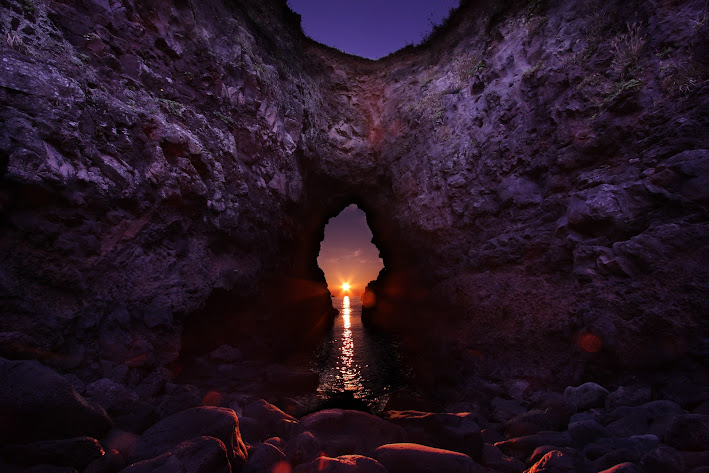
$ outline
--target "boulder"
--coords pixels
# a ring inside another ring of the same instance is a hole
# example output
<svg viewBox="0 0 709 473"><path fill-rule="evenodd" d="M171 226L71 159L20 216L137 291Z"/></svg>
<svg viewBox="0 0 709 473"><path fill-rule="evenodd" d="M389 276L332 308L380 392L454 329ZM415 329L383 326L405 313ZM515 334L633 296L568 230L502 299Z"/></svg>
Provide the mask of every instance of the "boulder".
<svg viewBox="0 0 709 473"><path fill-rule="evenodd" d="M278 448L268 443L264 443L259 445L250 453L247 461L242 471L244 473L272 473L274 470L276 465L286 461L286 455Z"/></svg>
<svg viewBox="0 0 709 473"><path fill-rule="evenodd" d="M323 452L330 457L354 454L368 456L372 456L377 448L382 445L401 442L405 440L407 434L403 428L373 415L358 411L335 409L327 409L301 418L299 428L301 432L309 431L318 439L322 446Z"/></svg>
<svg viewBox="0 0 709 473"><path fill-rule="evenodd" d="M210 359L221 363L233 363L241 361L243 358L243 353L239 349L234 347L230 345L222 345L217 348L208 354Z"/></svg>
<svg viewBox="0 0 709 473"><path fill-rule="evenodd" d="M572 443L572 439L568 432L539 432L535 434L506 440L495 444L505 454L521 459L528 457L536 448L547 445L557 447L569 447Z"/></svg>
<svg viewBox="0 0 709 473"><path fill-rule="evenodd" d="M709 450L709 415L689 414L675 416L669 424L666 430L664 439L665 443L680 450L689 451L705 451Z"/></svg>
<svg viewBox="0 0 709 473"><path fill-rule="evenodd" d="M654 435L647 435L635 436L628 438L608 438L600 439L584 448L584 455L593 461L595 467L599 470L607 469L617 464L625 462L639 463L642 458L650 451L660 445L659 439Z"/></svg>
<svg viewBox="0 0 709 473"><path fill-rule="evenodd" d="M628 462L624 462L616 465L608 469L602 471L599 473L642 473L638 466L632 463Z"/></svg>
<svg viewBox="0 0 709 473"><path fill-rule="evenodd" d="M88 437L79 437L71 439L48 440L22 445L6 445L0 451L0 456L16 464L30 465L47 464L59 466L70 466L82 470L93 461L104 455L104 450L96 439Z"/></svg>
<svg viewBox="0 0 709 473"><path fill-rule="evenodd" d="M514 417L505 423L505 432L508 437L517 437L534 434L540 431L556 431L565 430L569 419L569 413L549 408L547 409L534 409Z"/></svg>
<svg viewBox="0 0 709 473"><path fill-rule="evenodd" d="M100 439L111 427L111 421L105 411L99 406L81 397L69 381L52 370L34 361L11 361L0 358L0 423L3 427L0 431L0 443L26 443L43 440L63 439L86 436Z"/></svg>
<svg viewBox="0 0 709 473"><path fill-rule="evenodd" d="M294 434L298 424L298 420L287 414L275 406L262 399L249 403L244 409L242 416L254 419L261 428L263 437L258 440L262 441L270 437L280 437L287 440Z"/></svg>
<svg viewBox="0 0 709 473"><path fill-rule="evenodd" d="M323 451L321 442L310 432L305 431L301 433L293 439L287 444L286 453L288 459L291 464L296 465L304 463L308 463L321 456Z"/></svg>
<svg viewBox="0 0 709 473"><path fill-rule="evenodd" d="M649 386L637 385L638 386L620 387L607 395L605 406L609 411L621 406L638 406L647 403L651 401L651 390Z"/></svg>
<svg viewBox="0 0 709 473"><path fill-rule="evenodd" d="M368 457L357 455L347 455L334 458L320 457L308 463L297 466L293 473L388 473L386 469L377 461Z"/></svg>
<svg viewBox="0 0 709 473"><path fill-rule="evenodd" d="M571 405L575 407L579 410L585 410L596 407L603 407L605 403L605 400L609 393L605 388L595 383L589 382L576 387L567 387L564 392L564 399Z"/></svg>
<svg viewBox="0 0 709 473"><path fill-rule="evenodd" d="M577 455L572 455L564 453L558 450L552 450L546 454L527 471L529 473L582 473L586 472L591 473L592 469L585 461L584 457Z"/></svg>
<svg viewBox="0 0 709 473"><path fill-rule="evenodd" d="M208 436L201 436L177 444L157 457L135 463L122 470L121 473L151 473L155 472L184 473L232 473L232 471L241 471L240 466L236 469L231 469L230 464L228 449L223 442L216 438Z"/></svg>
<svg viewBox="0 0 709 473"><path fill-rule="evenodd" d="M682 473L684 470L684 460L681 454L673 448L665 445L661 445L646 454L639 464L645 473Z"/></svg>
<svg viewBox="0 0 709 473"><path fill-rule="evenodd" d="M610 434L604 426L594 420L587 420L585 421L576 422L568 424L568 431L571 436L574 445L578 447L582 447L602 438L610 437Z"/></svg>
<svg viewBox="0 0 709 473"><path fill-rule="evenodd" d="M480 460L481 464L493 470L505 473L521 473L525 468L525 464L518 459L504 455L501 450L493 445L484 444Z"/></svg>
<svg viewBox="0 0 709 473"><path fill-rule="evenodd" d="M655 435L662 440L667 428L675 416L687 413L681 407L672 401L661 400L651 402L641 406L629 407L619 407L604 417L604 422L609 432L617 437L629 437L637 435L650 434Z"/></svg>
<svg viewBox="0 0 709 473"><path fill-rule="evenodd" d="M226 453L233 470L239 471L246 460L246 448L240 436L238 418L232 409L213 407L196 407L173 415L159 422L143 433L139 440L132 457L132 462L150 459L171 451L183 442L199 437L207 436L216 438L222 442L226 449Z"/></svg>
<svg viewBox="0 0 709 473"><path fill-rule="evenodd" d="M483 444L480 429L471 413L433 413L414 411L390 411L385 414L387 420L406 429L406 438L408 442L415 443L455 451L466 454L475 459L480 459Z"/></svg>
<svg viewBox="0 0 709 473"><path fill-rule="evenodd" d="M104 455L94 461L85 468L81 473L117 473L124 469L127 465L127 462L125 458L118 450L111 449L106 451Z"/></svg>
<svg viewBox="0 0 709 473"><path fill-rule="evenodd" d="M86 397L104 408L111 418L116 426L127 431L138 433L142 432L158 419L151 405L140 400L138 394L124 386L107 378L103 378L86 386Z"/></svg>
<svg viewBox="0 0 709 473"><path fill-rule="evenodd" d="M528 410L522 406L520 402L516 400L508 400L500 398L494 398L491 403L493 410L489 417L490 422L505 422L519 415L524 414Z"/></svg>
<svg viewBox="0 0 709 473"><path fill-rule="evenodd" d="M380 462L386 469L390 473L476 473L484 471L482 467L477 464L468 456L461 453L410 443L386 444L376 449L374 458Z"/></svg>

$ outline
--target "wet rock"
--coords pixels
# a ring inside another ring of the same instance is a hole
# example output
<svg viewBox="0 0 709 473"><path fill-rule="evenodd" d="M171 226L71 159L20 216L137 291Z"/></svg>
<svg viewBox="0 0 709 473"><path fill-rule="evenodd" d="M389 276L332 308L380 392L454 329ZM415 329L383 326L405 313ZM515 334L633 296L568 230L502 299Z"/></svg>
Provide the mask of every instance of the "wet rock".
<svg viewBox="0 0 709 473"><path fill-rule="evenodd" d="M248 459L242 471L244 473L271 473L275 470L275 466L280 463L286 462L286 455L277 447L267 443L264 443L257 446L253 451L249 453Z"/></svg>
<svg viewBox="0 0 709 473"><path fill-rule="evenodd" d="M606 389L595 383L589 382L576 387L567 387L564 392L564 399L570 404L580 410L585 410L596 407L603 407L605 403L605 400L609 393Z"/></svg>
<svg viewBox="0 0 709 473"><path fill-rule="evenodd" d="M216 438L225 445L227 457L234 470L240 469L246 460L246 449L242 441L239 430L239 422L233 410L224 408L210 407L196 407L173 415L160 421L143 433L139 440L132 458L133 462L149 459L170 451L182 442L198 437L207 436Z"/></svg>
<svg viewBox="0 0 709 473"><path fill-rule="evenodd" d="M483 447L480 462L483 465L493 470L505 473L520 473L525 470L525 464L516 458L505 456L500 449L492 445L486 443Z"/></svg>
<svg viewBox="0 0 709 473"><path fill-rule="evenodd" d="M390 473L411 473L435 471L441 473L478 473L484 470L468 456L460 453L409 443L398 443L380 446L376 451L374 456L386 469Z"/></svg>
<svg viewBox="0 0 709 473"><path fill-rule="evenodd" d="M12 361L0 359L0 424L4 425L0 432L0 442L24 443L41 440L88 436L99 438L111 428L111 421L103 409L81 397L75 390L72 384L63 377L36 362L24 361Z"/></svg>
<svg viewBox="0 0 709 473"><path fill-rule="evenodd" d="M385 444L402 442L407 434L402 427L393 424L373 415L362 412L336 409L327 409L301 418L299 428L301 432L309 431L322 443L322 450L327 456L334 457L353 454L368 456L372 456L377 447Z"/></svg>
<svg viewBox="0 0 709 473"><path fill-rule="evenodd" d="M420 444L467 454L475 459L479 459L483 444L480 429L472 414L466 413L433 413L414 411L388 411L385 418L391 422L402 427L406 430L407 442Z"/></svg>
<svg viewBox="0 0 709 473"><path fill-rule="evenodd" d="M496 443L504 440L504 436L497 430L492 428L485 429L481 430L481 438L484 443L493 445Z"/></svg>
<svg viewBox="0 0 709 473"><path fill-rule="evenodd" d="M613 435L620 437L630 437L635 435L652 434L661 439L663 438L666 430L674 416L686 413L680 406L671 401L663 401L662 400L648 403L641 406L631 407L619 407L607 415L605 419L606 427Z"/></svg>
<svg viewBox="0 0 709 473"><path fill-rule="evenodd" d="M709 415L688 414L675 416L669 424L666 430L664 438L665 443L680 450L691 451L704 451L709 450Z"/></svg>
<svg viewBox="0 0 709 473"><path fill-rule="evenodd" d="M131 458L138 444L140 436L136 434L118 429L112 429L102 440L102 445L108 450L116 450L127 460Z"/></svg>
<svg viewBox="0 0 709 473"><path fill-rule="evenodd" d="M22 445L8 445L0 449L0 456L13 463L28 465L48 464L60 466L70 466L82 471L88 464L104 455L104 450L96 439L85 437L69 439L55 440L49 440Z"/></svg>
<svg viewBox="0 0 709 473"><path fill-rule="evenodd" d="M253 419L261 428L260 441L270 437L280 437L287 440L294 434L298 426L298 421L275 406L262 399L249 403L244 409L243 416Z"/></svg>
<svg viewBox="0 0 709 473"><path fill-rule="evenodd" d="M294 473L376 473L387 473L387 471L380 463L373 459L368 457L356 455L348 455L335 458L324 457L320 457L309 463L300 465L294 469Z"/></svg>
<svg viewBox="0 0 709 473"><path fill-rule="evenodd" d="M237 469L232 469L228 451L223 442L216 438L208 436L200 436L173 446L167 451L156 457L134 463L120 472L125 473L150 473L158 471L166 471L178 473L230 473L234 471L241 471L241 465L237 465Z"/></svg>
<svg viewBox="0 0 709 473"><path fill-rule="evenodd" d="M656 448L645 455L639 464L645 473L680 473L684 471L684 461L682 455L676 450L669 446L661 445Z"/></svg>

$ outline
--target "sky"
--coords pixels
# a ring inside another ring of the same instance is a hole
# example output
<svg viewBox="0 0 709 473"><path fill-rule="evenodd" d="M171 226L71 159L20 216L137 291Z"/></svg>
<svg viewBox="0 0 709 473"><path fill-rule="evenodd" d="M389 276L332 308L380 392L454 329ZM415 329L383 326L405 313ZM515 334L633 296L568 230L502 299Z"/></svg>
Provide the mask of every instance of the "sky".
<svg viewBox="0 0 709 473"><path fill-rule="evenodd" d="M432 24L439 24L448 16L451 9L458 6L460 0L287 0L290 8L301 15L303 29L306 35L319 42L336 48L348 53L371 59L378 59L404 47L408 44L417 44L432 30Z"/></svg>
<svg viewBox="0 0 709 473"><path fill-rule="evenodd" d="M349 295L358 296L362 294L367 283L376 279L383 265L379 255L379 250L371 242L372 234L366 222L366 214L354 204L345 208L338 216L331 218L325 228L325 237L322 243L318 259L318 264L324 273L331 293L337 297L345 295L341 290L342 284L348 282L353 286Z"/></svg>

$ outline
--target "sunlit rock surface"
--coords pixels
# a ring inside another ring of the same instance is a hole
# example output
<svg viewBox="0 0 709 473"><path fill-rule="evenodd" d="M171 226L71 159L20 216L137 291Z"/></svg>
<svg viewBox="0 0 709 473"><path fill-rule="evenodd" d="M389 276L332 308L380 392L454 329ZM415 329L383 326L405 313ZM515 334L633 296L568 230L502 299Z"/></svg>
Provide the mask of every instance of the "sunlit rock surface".
<svg viewBox="0 0 709 473"><path fill-rule="evenodd" d="M239 406L239 400L171 383L195 356L192 372L260 373L248 357L279 359L318 340L331 322L330 299L316 259L326 220L354 201L364 210L387 269L372 286L377 302L366 315L370 326L401 333L403 349L424 391L441 402L466 402L482 393L521 399L540 389L603 379L615 388L640 370L695 368L707 355L706 325L709 257L707 95L708 15L704 0L631 3L612 0L467 3L431 43L373 62L341 54L303 38L296 18L281 1L134 2L9 0L0 6L0 103L0 355L15 359L37 359L67 374L78 387L106 378L136 391L125 400L163 403L165 416L203 402ZM222 363L205 355L225 344L240 349L247 360ZM693 385L706 385L706 378L688 378Z"/></svg>

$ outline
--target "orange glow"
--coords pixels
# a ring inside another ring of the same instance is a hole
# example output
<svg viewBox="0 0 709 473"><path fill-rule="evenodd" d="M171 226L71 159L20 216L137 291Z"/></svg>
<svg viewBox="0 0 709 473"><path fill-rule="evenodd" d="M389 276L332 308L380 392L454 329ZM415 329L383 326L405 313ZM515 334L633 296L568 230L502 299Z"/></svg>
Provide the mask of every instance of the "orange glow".
<svg viewBox="0 0 709 473"><path fill-rule="evenodd" d="M343 283L342 286L343 291L345 291L346 292L350 290L350 284L348 283Z"/></svg>
<svg viewBox="0 0 709 473"><path fill-rule="evenodd" d="M214 391L210 391L204 396L203 401L204 405L209 406L213 406L220 407L222 400L222 395L218 392Z"/></svg>
<svg viewBox="0 0 709 473"><path fill-rule="evenodd" d="M366 289L364 293L361 297L362 306L365 308L369 309L375 306L376 304L376 298L375 294L371 291L367 290Z"/></svg>
<svg viewBox="0 0 709 473"><path fill-rule="evenodd" d="M584 333L579 337L578 342L579 346L585 351L589 353L595 353L599 352L602 348L602 343L601 339L597 336L591 333Z"/></svg>
<svg viewBox="0 0 709 473"><path fill-rule="evenodd" d="M290 473L293 471L292 470L288 462L282 461L273 466L272 473Z"/></svg>

